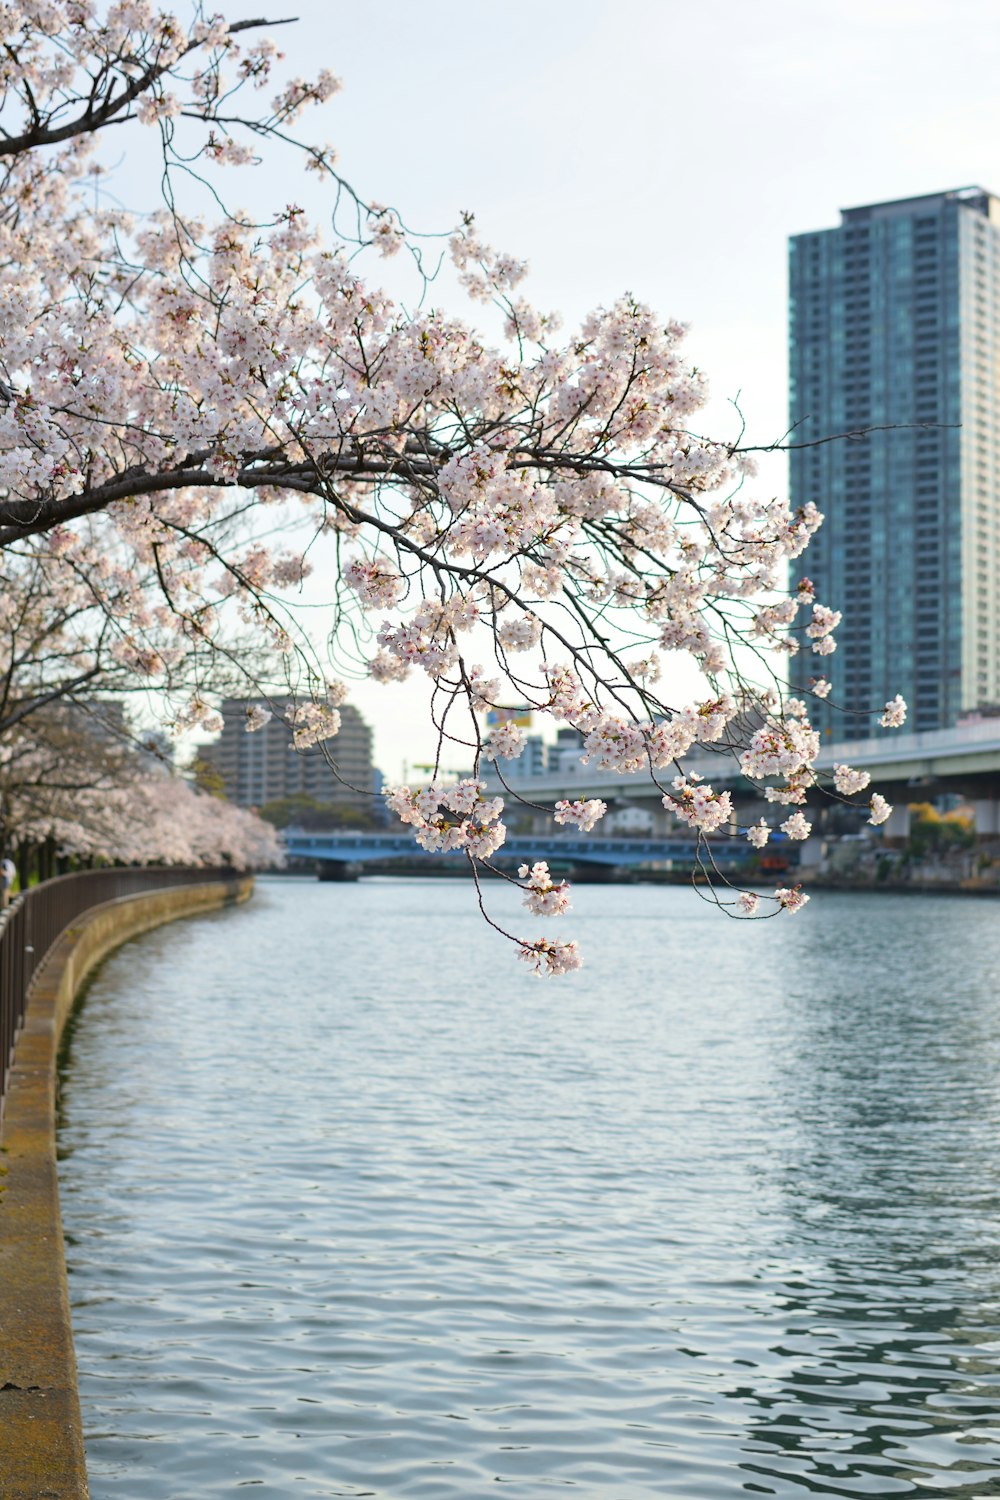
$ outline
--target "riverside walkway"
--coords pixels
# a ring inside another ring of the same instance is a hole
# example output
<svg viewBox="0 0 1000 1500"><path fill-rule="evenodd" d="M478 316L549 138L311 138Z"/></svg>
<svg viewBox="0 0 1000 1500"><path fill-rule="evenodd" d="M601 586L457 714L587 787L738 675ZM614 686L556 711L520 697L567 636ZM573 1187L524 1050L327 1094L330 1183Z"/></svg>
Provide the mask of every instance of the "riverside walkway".
<svg viewBox="0 0 1000 1500"><path fill-rule="evenodd" d="M0 1329L0 1495L6 1500L87 1500L88 1490L70 1315L56 1167L56 1063L64 1028L83 984L96 965L128 939L174 919L247 899L254 881L229 870L154 867L81 872L45 882L18 898L0 918Z"/></svg>

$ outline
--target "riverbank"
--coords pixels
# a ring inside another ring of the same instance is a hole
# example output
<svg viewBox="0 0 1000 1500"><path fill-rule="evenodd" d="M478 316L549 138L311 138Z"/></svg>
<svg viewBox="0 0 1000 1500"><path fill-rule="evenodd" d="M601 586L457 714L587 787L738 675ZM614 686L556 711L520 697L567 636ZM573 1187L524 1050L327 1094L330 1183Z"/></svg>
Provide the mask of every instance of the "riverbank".
<svg viewBox="0 0 1000 1500"><path fill-rule="evenodd" d="M973 878L946 880L895 879L869 880L832 875L806 876L799 874L795 881L811 890L900 895L971 895L987 897L1000 897L1000 884L996 881L984 881Z"/></svg>
<svg viewBox="0 0 1000 1500"><path fill-rule="evenodd" d="M18 1038L0 1139L0 1316L3 1337L0 1352L0 1492L6 1500L86 1500L88 1492L68 1296L56 1166L56 1065L62 1032L85 983L96 966L129 939L168 922L250 898L254 878L184 886L113 901L94 908L64 931L38 969L30 990L24 1026Z"/></svg>

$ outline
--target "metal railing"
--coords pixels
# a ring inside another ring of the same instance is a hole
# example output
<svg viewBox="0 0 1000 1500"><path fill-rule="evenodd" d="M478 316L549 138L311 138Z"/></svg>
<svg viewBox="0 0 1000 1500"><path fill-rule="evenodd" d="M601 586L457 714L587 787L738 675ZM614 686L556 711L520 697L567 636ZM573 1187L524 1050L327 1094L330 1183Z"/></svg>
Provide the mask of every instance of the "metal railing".
<svg viewBox="0 0 1000 1500"><path fill-rule="evenodd" d="M522 860L552 859L627 865L686 858L694 862L704 850L695 837L611 836L605 834L586 836L568 833L550 835L512 835L492 858ZM362 832L313 833L291 827L284 832L284 846L287 857L346 863L381 862L397 858L424 860L429 857L420 850L409 833L385 834ZM746 843L722 837L709 842L715 862L744 862L748 857ZM436 858L461 858L460 848ZM772 842L786 841L786 835L779 831L772 834Z"/></svg>
<svg viewBox="0 0 1000 1500"><path fill-rule="evenodd" d="M42 883L18 897L0 915L0 1119L17 1035L23 1022L28 990L35 972L62 931L85 911L116 899L183 885L238 878L231 868L140 868L113 868L65 875Z"/></svg>

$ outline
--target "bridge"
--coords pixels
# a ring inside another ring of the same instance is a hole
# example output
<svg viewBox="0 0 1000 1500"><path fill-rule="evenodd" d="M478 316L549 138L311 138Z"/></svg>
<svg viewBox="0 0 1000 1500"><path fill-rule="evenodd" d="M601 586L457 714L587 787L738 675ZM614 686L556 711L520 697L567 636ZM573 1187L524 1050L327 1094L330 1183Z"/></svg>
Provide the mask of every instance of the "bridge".
<svg viewBox="0 0 1000 1500"><path fill-rule="evenodd" d="M986 839L1000 837L1000 717L951 729L903 734L888 730L876 737L824 747L817 761L818 770L830 773L839 761L870 772L873 789L885 791L895 810L882 832L893 840L907 837L909 828L908 804L950 791L968 798L974 806L977 832ZM617 868L622 870L648 868L691 870L698 864L695 840L666 831L638 838L606 836L577 837L542 831L510 836L497 857L503 863L531 863L544 859L555 869ZM516 775L517 761L502 766L512 793L549 807L557 800L601 798L612 807L647 806L656 812L658 822L671 822L660 805L662 794L646 774L618 775L579 763L557 772L528 777ZM289 828L284 838L288 857L344 870L403 861L456 861L460 854L427 856L408 833L315 833ZM703 748L685 759L686 767L717 787L729 789L736 800L761 798L762 784L745 778L731 753ZM711 856L720 869L734 871L746 866L753 854L742 838L710 839ZM485 779L494 792L504 790L488 771ZM786 840L776 829L768 847ZM768 822L778 821L769 807ZM775 851L780 858L791 851Z"/></svg>
<svg viewBox="0 0 1000 1500"><path fill-rule="evenodd" d="M696 868L699 858L695 838L578 837L557 834L547 837L540 835L510 836L492 860L501 863L531 864L544 859L555 872L571 868L635 869L650 868L689 870ZM345 867L408 861L455 862L463 858L461 851L435 855L425 854L409 833L313 832L290 828L283 835L287 858ZM734 871L747 865L752 853L744 839L713 839L708 842L712 859L720 869ZM772 836L780 842L786 837L780 833Z"/></svg>
<svg viewBox="0 0 1000 1500"><path fill-rule="evenodd" d="M1000 717L996 717L950 729L909 733L887 730L872 738L824 746L817 761L818 770L832 774L834 765L842 762L871 773L872 789L884 791L890 801L899 804L889 834L905 834L906 804L951 791L969 799L975 807L977 831L987 836L1000 834ZM517 762L501 763L512 793L548 805L561 798L576 799L602 798L610 804L658 807L662 794L643 771L623 776L579 763L554 773L529 777L517 776ZM745 778L732 752L702 747L685 758L685 767L716 787L729 789L735 797L760 797L762 784ZM504 792L498 781L487 772L486 780L492 792Z"/></svg>

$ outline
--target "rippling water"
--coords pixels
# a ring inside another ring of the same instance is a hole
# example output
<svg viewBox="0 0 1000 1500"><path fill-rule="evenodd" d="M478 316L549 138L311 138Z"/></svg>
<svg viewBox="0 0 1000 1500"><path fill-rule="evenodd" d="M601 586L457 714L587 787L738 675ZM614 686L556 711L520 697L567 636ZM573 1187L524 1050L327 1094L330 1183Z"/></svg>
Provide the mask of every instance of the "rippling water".
<svg viewBox="0 0 1000 1500"><path fill-rule="evenodd" d="M562 981L537 982L486 931L457 883L384 881L342 886L262 881L252 905L147 934L110 959L92 986L64 1066L61 1183L93 1500L205 1500L250 1487L268 1500L329 1496L406 1500L528 1500L565 1489L589 1500L770 1496L1000 1496L1000 907L968 898L823 895L795 919L735 925L680 888L578 887L573 932L586 945L588 968Z"/></svg>

